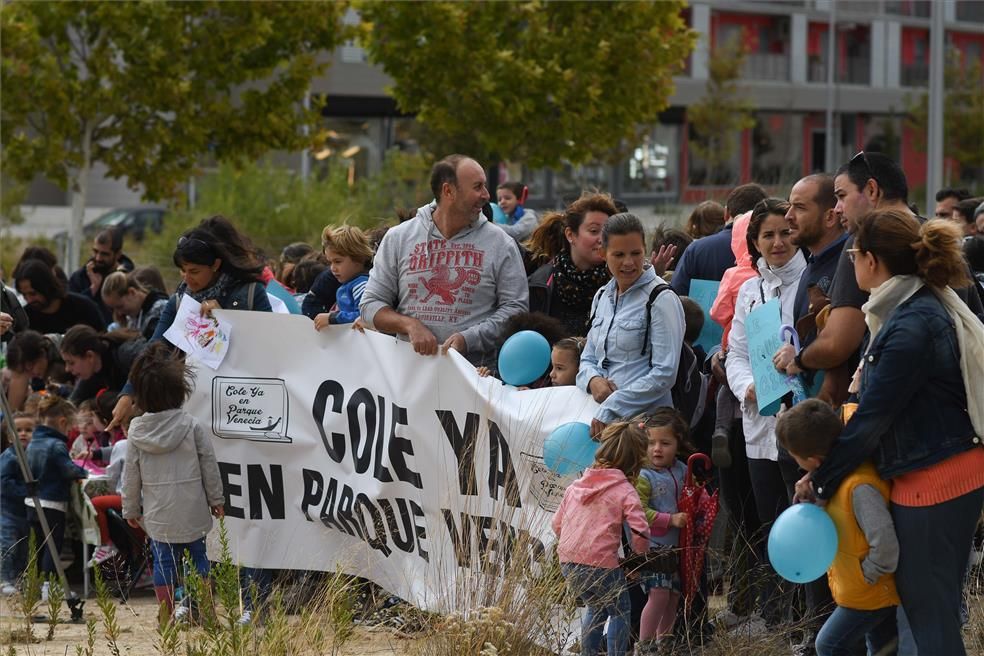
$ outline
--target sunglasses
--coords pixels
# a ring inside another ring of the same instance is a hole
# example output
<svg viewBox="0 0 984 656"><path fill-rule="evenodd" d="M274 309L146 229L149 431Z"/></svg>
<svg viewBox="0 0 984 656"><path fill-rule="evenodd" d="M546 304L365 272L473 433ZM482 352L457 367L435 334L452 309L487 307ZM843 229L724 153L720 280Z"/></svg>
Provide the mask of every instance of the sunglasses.
<svg viewBox="0 0 984 656"><path fill-rule="evenodd" d="M852 157L849 163L849 167L857 170L859 167L863 167L863 171L867 179L872 179L881 186L880 182L873 172L872 168L865 152L862 150Z"/></svg>
<svg viewBox="0 0 984 656"><path fill-rule="evenodd" d="M180 248L203 247L207 249L211 249L211 246L206 242L197 238L182 236L177 240L177 247Z"/></svg>

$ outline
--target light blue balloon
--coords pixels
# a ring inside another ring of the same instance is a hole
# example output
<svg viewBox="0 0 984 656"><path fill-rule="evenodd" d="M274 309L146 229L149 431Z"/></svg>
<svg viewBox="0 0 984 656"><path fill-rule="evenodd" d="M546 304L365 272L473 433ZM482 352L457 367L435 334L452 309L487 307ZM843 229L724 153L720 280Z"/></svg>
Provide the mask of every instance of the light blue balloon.
<svg viewBox="0 0 984 656"><path fill-rule="evenodd" d="M551 348L545 337L534 331L526 330L516 333L508 338L499 351L498 362L499 373L502 380L508 384L517 386L526 385L534 381L546 372L551 362Z"/></svg>
<svg viewBox="0 0 984 656"><path fill-rule="evenodd" d="M544 444L543 455L546 466L556 473L564 476L587 469L593 462L599 444L591 439L589 425L579 422L572 422L561 425L549 435Z"/></svg>
<svg viewBox="0 0 984 656"><path fill-rule="evenodd" d="M806 583L817 579L825 573L833 561L837 551L838 541L836 529L832 520L821 507L808 503L800 503L789 507L773 523L768 539L768 555L773 568L782 578L795 583Z"/></svg>

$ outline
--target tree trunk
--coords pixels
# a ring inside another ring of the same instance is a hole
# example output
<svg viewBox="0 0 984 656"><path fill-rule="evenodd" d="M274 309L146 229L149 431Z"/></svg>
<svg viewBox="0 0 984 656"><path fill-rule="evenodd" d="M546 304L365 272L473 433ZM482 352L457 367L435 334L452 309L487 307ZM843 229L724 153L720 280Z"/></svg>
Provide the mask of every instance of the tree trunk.
<svg viewBox="0 0 984 656"><path fill-rule="evenodd" d="M82 144L82 164L75 172L74 178L69 181L69 186L72 191L72 209L69 236L69 249L66 264L66 271L69 275L79 267L80 256L83 245L83 224L87 198L88 182L88 177L91 167L91 150L92 128L88 123L84 129Z"/></svg>

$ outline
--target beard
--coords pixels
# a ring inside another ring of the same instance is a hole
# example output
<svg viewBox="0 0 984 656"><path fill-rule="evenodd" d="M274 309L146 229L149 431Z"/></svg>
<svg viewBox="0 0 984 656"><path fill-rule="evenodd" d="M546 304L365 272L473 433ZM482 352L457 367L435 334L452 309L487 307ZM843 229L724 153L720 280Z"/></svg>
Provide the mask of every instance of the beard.
<svg viewBox="0 0 984 656"><path fill-rule="evenodd" d="M114 271L115 267L114 263L102 263L93 261L93 270L94 272L104 276Z"/></svg>
<svg viewBox="0 0 984 656"><path fill-rule="evenodd" d="M795 246L808 248L818 243L823 235L822 229L817 226L807 226L799 225L797 229L792 236L792 242Z"/></svg>

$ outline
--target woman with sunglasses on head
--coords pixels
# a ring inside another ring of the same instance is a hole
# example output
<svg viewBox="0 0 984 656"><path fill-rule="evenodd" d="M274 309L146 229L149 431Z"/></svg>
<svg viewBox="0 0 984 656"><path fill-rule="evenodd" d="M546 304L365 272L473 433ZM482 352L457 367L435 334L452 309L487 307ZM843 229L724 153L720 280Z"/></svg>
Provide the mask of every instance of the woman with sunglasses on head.
<svg viewBox="0 0 984 656"><path fill-rule="evenodd" d="M984 501L984 450L980 449L984 425L984 326L952 289L968 285L967 268L961 254L961 233L954 224L939 219L921 224L907 212L875 210L859 218L853 247L849 252L859 287L871 293L863 308L869 332L855 379L858 407L823 464L797 484L797 496L830 500L847 474L871 458L881 477L892 482L890 501L900 552L895 582L920 654L964 655L959 614L962 582L974 532Z"/></svg>
<svg viewBox="0 0 984 656"><path fill-rule="evenodd" d="M187 231L179 239L173 255L174 264L180 269L182 280L162 311L157 327L149 343L159 341L175 319L180 299L186 294L201 303L201 313L210 315L216 309L261 311L270 312L272 308L261 277L264 265L250 239L237 230L229 220L217 214L201 222L197 227ZM113 413L113 426L130 416L132 403L129 383L123 389Z"/></svg>

